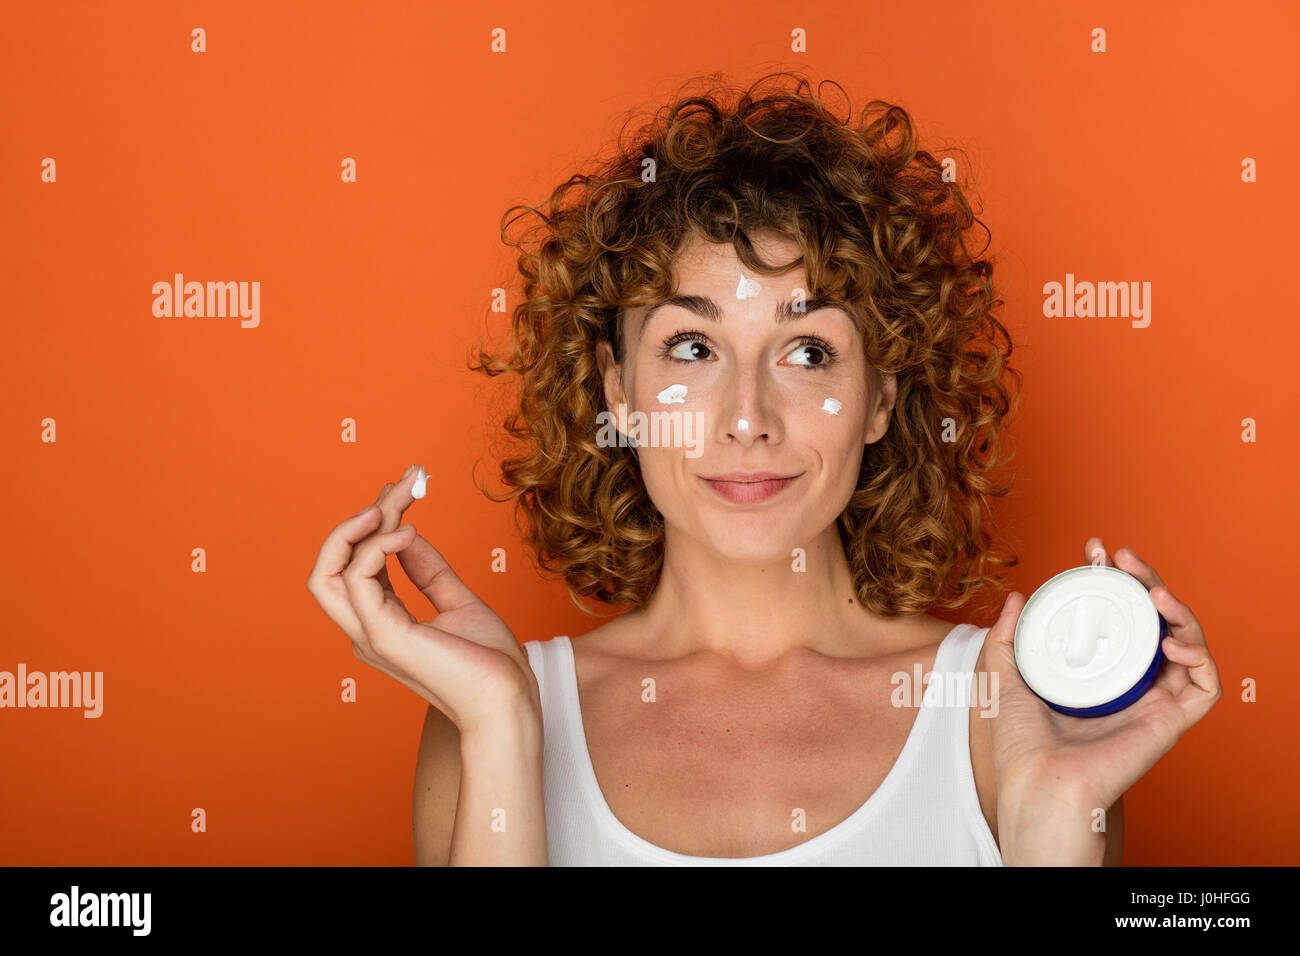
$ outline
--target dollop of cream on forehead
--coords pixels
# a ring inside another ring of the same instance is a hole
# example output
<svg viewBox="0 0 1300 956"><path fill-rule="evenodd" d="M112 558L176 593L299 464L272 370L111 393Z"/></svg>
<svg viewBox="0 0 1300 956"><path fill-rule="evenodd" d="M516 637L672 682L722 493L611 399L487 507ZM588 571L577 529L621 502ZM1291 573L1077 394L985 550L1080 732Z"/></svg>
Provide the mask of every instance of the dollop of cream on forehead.
<svg viewBox="0 0 1300 956"><path fill-rule="evenodd" d="M680 384L673 384L657 394L657 399L660 404L684 403L687 392L687 387Z"/></svg>
<svg viewBox="0 0 1300 956"><path fill-rule="evenodd" d="M834 398L826 398L821 409L829 414L836 415L842 408L842 403Z"/></svg>
<svg viewBox="0 0 1300 956"><path fill-rule="evenodd" d="M748 278L742 273L740 277L736 292L736 298L742 300L756 296L761 292L761 287L760 283L753 279Z"/></svg>

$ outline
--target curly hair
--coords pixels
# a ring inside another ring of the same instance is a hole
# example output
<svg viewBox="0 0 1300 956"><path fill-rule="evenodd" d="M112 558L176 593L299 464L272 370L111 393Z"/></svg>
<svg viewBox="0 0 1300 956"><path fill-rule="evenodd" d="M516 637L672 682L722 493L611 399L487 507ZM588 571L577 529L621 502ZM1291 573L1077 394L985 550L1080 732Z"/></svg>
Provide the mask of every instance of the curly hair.
<svg viewBox="0 0 1300 956"><path fill-rule="evenodd" d="M970 256L963 235L978 219L940 161L919 148L913 121L902 107L873 99L854 123L836 118L802 73L767 74L740 92L710 73L703 92L682 87L673 101L625 138L626 122L615 155L556 187L541 208L514 205L501 218L501 241L518 250L517 267L525 282L504 354L494 356L479 340L470 368L490 376L516 372L521 386L498 435L515 445L500 461L505 493L482 492L494 501L515 500L515 521L540 570L562 574L574 604L591 615L581 597L620 607L642 605L658 584L664 553L664 522L647 492L634 451L598 445L596 423L605 403L596 345L605 339L623 362L622 310L671 296L673 260L692 235L732 244L740 260L757 275L777 275L793 264L768 265L758 258L749 235L761 229L797 241L812 295L853 304L869 364L897 376L897 397L889 429L864 457L856 489L837 523L860 603L883 616L963 606L982 588L1001 584L990 568L1015 566L1019 558L995 549L991 499L1011 491L997 482L1001 436L1020 396L1002 379L1021 375L1007 364L1012 348L1008 332L992 313L1002 302L992 284L992 260ZM531 213L539 220L531 231L511 240L509 226Z"/></svg>

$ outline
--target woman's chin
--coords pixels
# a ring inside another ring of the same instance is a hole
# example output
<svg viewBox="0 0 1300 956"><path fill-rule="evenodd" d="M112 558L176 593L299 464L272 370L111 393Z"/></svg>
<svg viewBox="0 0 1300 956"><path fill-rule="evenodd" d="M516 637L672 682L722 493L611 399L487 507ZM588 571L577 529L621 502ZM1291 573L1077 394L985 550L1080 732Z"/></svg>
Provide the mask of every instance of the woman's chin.
<svg viewBox="0 0 1300 956"><path fill-rule="evenodd" d="M666 543L671 550L675 541L689 540L691 549L707 552L712 559L731 565L750 565L765 568L779 563L792 571L805 570L807 555L821 535L834 534L835 516L822 513L810 513L799 507L746 512L734 511L720 513L712 509L694 510L668 517ZM820 528L820 531L809 533L808 528Z"/></svg>
<svg viewBox="0 0 1300 956"><path fill-rule="evenodd" d="M806 551L808 542L786 533L779 533L771 527L729 529L719 526L706 542L708 549L729 566L744 565L763 567L781 563L793 570L800 555L795 549L802 548Z"/></svg>

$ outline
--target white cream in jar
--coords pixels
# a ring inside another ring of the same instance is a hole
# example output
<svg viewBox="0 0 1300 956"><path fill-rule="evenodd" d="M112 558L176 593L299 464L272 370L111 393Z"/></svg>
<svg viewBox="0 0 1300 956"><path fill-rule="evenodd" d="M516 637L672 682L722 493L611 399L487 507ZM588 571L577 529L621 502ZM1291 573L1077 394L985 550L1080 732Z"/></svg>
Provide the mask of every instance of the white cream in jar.
<svg viewBox="0 0 1300 956"><path fill-rule="evenodd" d="M1121 710L1142 697L1154 682L1164 657L1161 644L1169 629L1141 582L1119 568L1087 565L1060 572L1034 591L1019 615L1014 638L1015 660L1021 676L1032 691L1059 712L1084 717L1102 716Z"/></svg>

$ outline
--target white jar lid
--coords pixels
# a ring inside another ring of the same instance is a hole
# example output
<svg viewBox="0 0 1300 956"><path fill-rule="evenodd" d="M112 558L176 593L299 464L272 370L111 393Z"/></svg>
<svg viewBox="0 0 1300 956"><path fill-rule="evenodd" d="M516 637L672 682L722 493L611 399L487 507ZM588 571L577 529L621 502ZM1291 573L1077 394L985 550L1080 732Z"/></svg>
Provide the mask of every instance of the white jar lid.
<svg viewBox="0 0 1300 956"><path fill-rule="evenodd" d="M1036 694L1056 705L1073 708L1094 707L1115 700L1138 683L1153 662L1160 640L1160 625L1157 610L1142 582L1118 568L1090 565L1069 569L1048 580L1032 594L1019 616L1014 638L1015 662L1024 681Z"/></svg>

